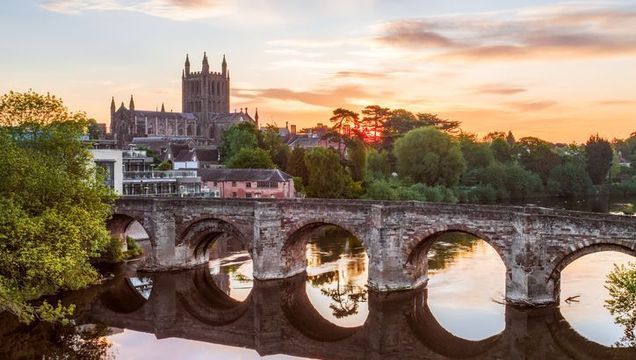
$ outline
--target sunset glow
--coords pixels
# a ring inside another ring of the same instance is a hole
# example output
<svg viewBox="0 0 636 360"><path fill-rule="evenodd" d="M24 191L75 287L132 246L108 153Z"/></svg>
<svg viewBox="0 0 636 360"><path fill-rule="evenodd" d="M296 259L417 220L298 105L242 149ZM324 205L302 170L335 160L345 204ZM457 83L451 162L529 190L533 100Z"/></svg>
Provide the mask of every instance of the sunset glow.
<svg viewBox="0 0 636 360"><path fill-rule="evenodd" d="M166 110L181 111L181 73L187 52L194 71L200 71L203 52L207 50L211 71L219 71L223 54L227 56L232 84L232 109L259 109L261 123L296 124L299 129L319 123L328 124L333 109L341 107L359 112L364 106L373 104L417 112L428 112L462 122L462 130L484 135L492 131L513 131L516 137L533 136L556 142L582 142L595 133L610 138L625 138L636 129L636 4L631 1L556 2L523 0L474 2L352 0L348 1L146 0L33 0L1 2L0 8L0 30L13 36L0 43L3 65L0 69L0 92L32 90L59 95L72 109L83 110L100 122L109 122L109 103L112 95L118 104L133 95L138 109L156 110L165 102Z"/></svg>

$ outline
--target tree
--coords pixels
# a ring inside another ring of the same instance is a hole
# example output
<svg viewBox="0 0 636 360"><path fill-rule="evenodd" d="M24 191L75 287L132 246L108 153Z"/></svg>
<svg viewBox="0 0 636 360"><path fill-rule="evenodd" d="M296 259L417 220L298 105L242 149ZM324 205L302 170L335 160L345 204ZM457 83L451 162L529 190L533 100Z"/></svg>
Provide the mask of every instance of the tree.
<svg viewBox="0 0 636 360"><path fill-rule="evenodd" d="M525 137L515 143L515 150L519 155L519 161L525 168L539 175L544 183L546 185L552 169L561 164L561 158L552 149L552 145L540 139L532 137Z"/></svg>
<svg viewBox="0 0 636 360"><path fill-rule="evenodd" d="M95 119L88 119L88 131L89 139L94 140L103 138L104 135L98 125Z"/></svg>
<svg viewBox="0 0 636 360"><path fill-rule="evenodd" d="M516 141L514 136L512 132L510 131L509 131L506 137L506 140L509 146L512 147L515 145Z"/></svg>
<svg viewBox="0 0 636 360"><path fill-rule="evenodd" d="M384 179L389 176L391 171L388 159L388 153L384 151L380 152L374 149L370 149L367 154L367 164L366 175L371 179Z"/></svg>
<svg viewBox="0 0 636 360"><path fill-rule="evenodd" d="M590 137L585 146L585 152L587 156L587 164L586 169L593 184L600 185L604 183L612 164L613 152L611 145L607 140L596 135Z"/></svg>
<svg viewBox="0 0 636 360"><path fill-rule="evenodd" d="M569 197L582 197L588 195L592 187L592 183L583 165L573 161L566 161L566 162L553 168L550 174L548 182L548 189L554 194L558 196Z"/></svg>
<svg viewBox="0 0 636 360"><path fill-rule="evenodd" d="M391 151L395 141L409 131L422 126L427 126L423 123L419 122L414 114L404 109L399 109L395 110L392 110L390 116L384 125L382 136L382 147L384 150Z"/></svg>
<svg viewBox="0 0 636 360"><path fill-rule="evenodd" d="M269 153L270 157L279 169L286 170L289 156L289 147L283 140L279 133L278 127L276 125L268 124L265 130L262 134L262 148Z"/></svg>
<svg viewBox="0 0 636 360"><path fill-rule="evenodd" d="M384 124L389 118L391 116L391 112L389 108L385 108L378 105L371 105L365 107L362 111L363 116L362 123L365 129L366 137L367 140L372 143L377 143L381 138L383 132Z"/></svg>
<svg viewBox="0 0 636 360"><path fill-rule="evenodd" d="M349 140L350 145L348 147L347 160L348 166L350 170L352 179L355 181L362 181L365 177L367 157L365 146L362 140L358 139Z"/></svg>
<svg viewBox="0 0 636 360"><path fill-rule="evenodd" d="M110 215L114 193L105 186L85 146L80 140L81 135L86 133L88 124L82 113L70 113L60 100L50 95L12 92L0 98L0 118L3 124L0 128L0 153L4 155L0 167L0 256L0 311L9 311L27 323L36 316L49 318L68 313L71 308L53 307L47 303L37 306L28 301L60 290L81 288L98 280L99 276L90 263L90 259L98 256L111 240L105 224Z"/></svg>
<svg viewBox="0 0 636 360"><path fill-rule="evenodd" d="M307 167L305 163L305 158L306 150L300 147L296 147L291 150L289 156L288 165L286 171L291 175L296 177L300 177L303 181L302 181L305 186L308 184L309 177L309 173Z"/></svg>
<svg viewBox="0 0 636 360"><path fill-rule="evenodd" d="M352 131L358 131L360 126L359 114L349 110L342 108L338 108L333 111L333 115L330 119L333 125L332 129L336 131L337 133L348 136L351 136L352 134L347 134L346 128Z"/></svg>
<svg viewBox="0 0 636 360"><path fill-rule="evenodd" d="M507 163L513 160L512 155L512 149L508 142L503 138L496 138L491 141L490 146L491 151L495 160L503 163Z"/></svg>
<svg viewBox="0 0 636 360"><path fill-rule="evenodd" d="M228 161L243 148L256 148L259 144L260 133L253 122L241 122L232 126L223 133L223 138L220 147L221 159L224 163Z"/></svg>
<svg viewBox="0 0 636 360"><path fill-rule="evenodd" d="M321 198L342 198L349 192L353 182L350 176L342 166L338 155L334 150L319 147L313 149L305 154L305 164L308 170L308 183L306 187L307 196Z"/></svg>
<svg viewBox="0 0 636 360"><path fill-rule="evenodd" d="M461 134L459 137L462 155L466 161L468 171L476 169L484 168L491 164L494 160L493 154L488 144L486 143L477 142L475 135Z"/></svg>
<svg viewBox="0 0 636 360"><path fill-rule="evenodd" d="M616 322L624 327L624 336L618 343L621 347L628 346L632 347L636 346L636 265L635 263L629 263L627 266L623 265L614 265L614 269L607 277L605 288L609 291L610 299L605 301L605 307L609 310L611 315L614 316Z"/></svg>
<svg viewBox="0 0 636 360"><path fill-rule="evenodd" d="M228 168L241 168L264 169L275 168L275 165L270 156L268 152L262 149L258 148L243 148L229 160L226 164Z"/></svg>
<svg viewBox="0 0 636 360"><path fill-rule="evenodd" d="M467 167L461 152L459 144L448 135L435 128L427 127L413 130L407 133L395 143L394 151L397 161L399 173L401 178L430 185L453 186L457 184L461 175Z"/></svg>
<svg viewBox="0 0 636 360"><path fill-rule="evenodd" d="M431 126L436 128L444 132L451 133L456 133L459 129L461 122L457 121L440 118L437 114L425 113L419 113L416 115L418 120L422 125L420 126Z"/></svg>

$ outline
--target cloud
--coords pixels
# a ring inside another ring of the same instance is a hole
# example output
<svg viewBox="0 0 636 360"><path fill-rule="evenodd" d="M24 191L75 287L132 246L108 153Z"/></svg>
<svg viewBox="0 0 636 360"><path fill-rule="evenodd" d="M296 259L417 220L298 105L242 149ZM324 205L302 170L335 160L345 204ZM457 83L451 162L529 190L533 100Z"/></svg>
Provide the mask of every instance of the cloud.
<svg viewBox="0 0 636 360"><path fill-rule="evenodd" d="M580 5L576 7L549 7L512 11L504 13L460 15L400 20L385 23L377 27L376 41L381 45L421 51L426 50L443 59L478 60L511 60L522 59L620 56L636 54L636 8L603 8Z"/></svg>
<svg viewBox="0 0 636 360"><path fill-rule="evenodd" d="M356 71L339 71L333 75L337 78L347 78L380 79L385 78L389 75L385 72L376 72Z"/></svg>
<svg viewBox="0 0 636 360"><path fill-rule="evenodd" d="M486 84L481 86L474 88L475 93L483 94L506 95L513 95L527 91L527 89L515 86L508 85L504 84Z"/></svg>
<svg viewBox="0 0 636 360"><path fill-rule="evenodd" d="M503 104L506 106L518 111L528 112L539 111L556 106L558 104L554 101L519 101L515 102L508 102Z"/></svg>
<svg viewBox="0 0 636 360"><path fill-rule="evenodd" d="M148 15L175 20L189 20L222 16L231 12L231 7L227 2L219 0L47 0L42 5L46 10L69 14L80 14L91 11L126 11L143 13Z"/></svg>
<svg viewBox="0 0 636 360"><path fill-rule="evenodd" d="M597 103L598 105L609 106L631 106L636 105L636 100L635 100L634 100L612 99L614 100L604 100L600 101Z"/></svg>
<svg viewBox="0 0 636 360"><path fill-rule="evenodd" d="M295 101L311 105L332 108L338 107L346 103L350 104L357 99L361 99L374 98L375 96L364 89L364 87L355 85L346 85L327 89L320 89L312 91L296 91L288 89L278 88L259 89L257 90L237 89L233 90L233 95L245 99L271 99L287 101Z"/></svg>

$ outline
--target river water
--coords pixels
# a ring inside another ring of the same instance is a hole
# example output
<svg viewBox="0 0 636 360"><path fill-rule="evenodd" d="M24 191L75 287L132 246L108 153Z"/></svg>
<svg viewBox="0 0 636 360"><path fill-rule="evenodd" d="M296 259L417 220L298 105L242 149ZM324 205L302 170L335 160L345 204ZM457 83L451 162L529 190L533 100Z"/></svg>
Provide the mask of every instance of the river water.
<svg viewBox="0 0 636 360"><path fill-rule="evenodd" d="M605 286L608 274L614 266L634 261L630 256L612 251L583 256L562 270L561 301L558 306L532 310L521 310L504 305L505 268L498 254L483 240L463 233L448 233L439 237L428 253L429 279L427 289L387 296L367 292L368 259L360 241L344 230L331 226L325 226L306 236L307 272L290 279L263 282L252 279L252 264L249 254L232 238L222 237L212 246L210 266L169 274L153 274L136 272L135 262L103 269L111 278L102 285L60 295L62 302L78 304L74 321L67 326L36 323L26 326L5 315L0 325L0 359L48 358L185 359L326 358L392 358L504 358L569 359L607 358L636 359L636 341L611 314L605 302L611 298ZM623 202L614 202L600 211L619 211Z"/></svg>

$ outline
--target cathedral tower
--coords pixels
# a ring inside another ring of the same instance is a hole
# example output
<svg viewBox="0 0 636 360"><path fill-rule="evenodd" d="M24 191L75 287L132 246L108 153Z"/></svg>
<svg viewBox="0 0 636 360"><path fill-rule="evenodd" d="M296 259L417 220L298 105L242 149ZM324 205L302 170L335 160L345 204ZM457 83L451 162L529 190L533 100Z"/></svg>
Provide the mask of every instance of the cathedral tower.
<svg viewBox="0 0 636 360"><path fill-rule="evenodd" d="M227 64L224 55L221 66L223 72L210 72L207 55L208 54L204 53L201 72L194 72L190 71L190 66L189 57L186 56L185 68L182 74L182 111L186 113L193 113L200 119L209 119L211 114L220 113L229 113L230 105L229 101L230 91L230 84L229 73L227 70Z"/></svg>

